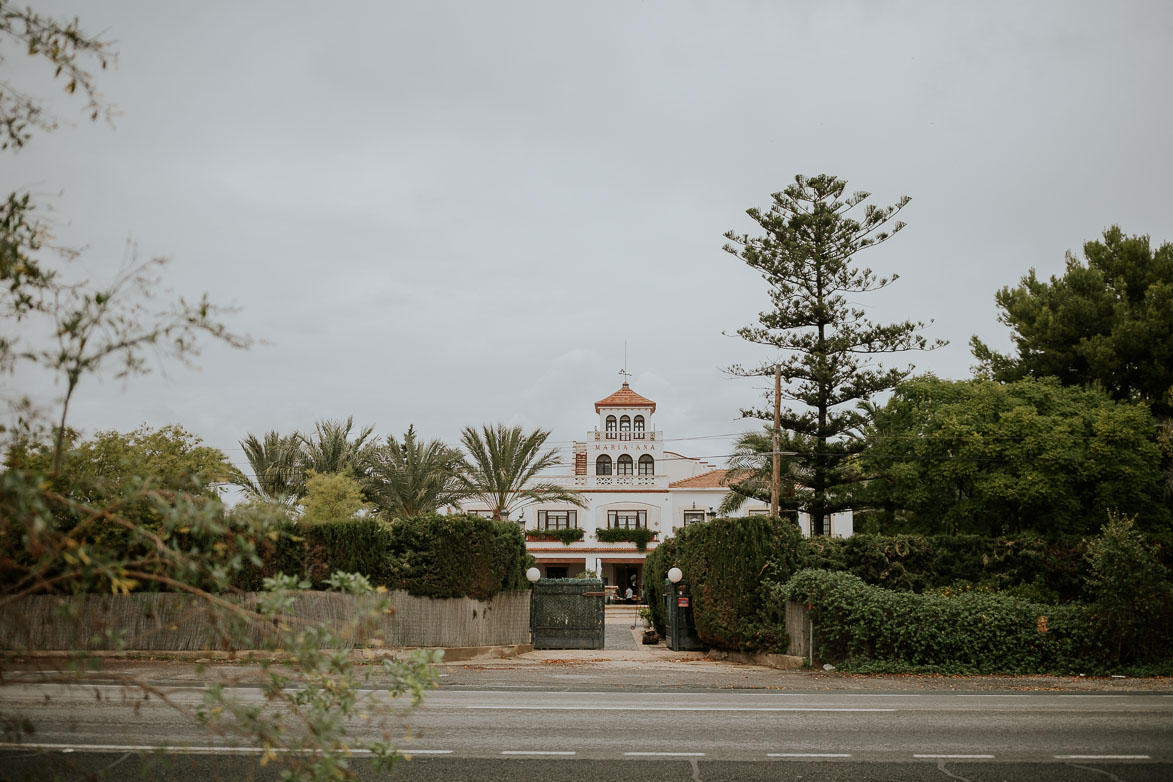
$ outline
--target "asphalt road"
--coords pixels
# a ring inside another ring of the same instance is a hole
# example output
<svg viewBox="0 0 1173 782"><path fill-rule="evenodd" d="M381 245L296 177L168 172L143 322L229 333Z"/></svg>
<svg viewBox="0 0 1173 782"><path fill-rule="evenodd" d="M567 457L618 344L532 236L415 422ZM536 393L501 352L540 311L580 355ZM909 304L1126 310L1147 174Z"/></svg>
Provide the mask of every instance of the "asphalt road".
<svg viewBox="0 0 1173 782"><path fill-rule="evenodd" d="M1166 692L854 691L639 691L471 689L467 686L430 692L423 708L405 717L393 703L379 710L379 718L354 725L357 734L374 734L382 723L404 738L400 746L415 757L392 775L402 779L515 779L526 773L543 780L609 777L620 779L795 779L1140 780L1173 779L1173 696ZM211 738L181 707L197 704L203 694L197 687L170 688L174 705L129 696L115 685L20 683L0 688L0 711L27 715L38 728L34 735L0 753L3 779L39 779L57 771L65 779L104 769L106 778L228 779L271 776L272 767L260 768L254 751ZM249 701L260 697L256 688L234 687L233 696ZM355 764L364 777L375 778L360 756Z"/></svg>

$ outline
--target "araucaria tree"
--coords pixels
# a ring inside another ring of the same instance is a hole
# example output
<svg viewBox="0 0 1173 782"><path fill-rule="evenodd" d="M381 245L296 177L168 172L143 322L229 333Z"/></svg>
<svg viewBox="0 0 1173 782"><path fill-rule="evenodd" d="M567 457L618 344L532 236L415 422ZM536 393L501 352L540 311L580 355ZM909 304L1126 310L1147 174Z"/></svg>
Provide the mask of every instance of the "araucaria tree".
<svg viewBox="0 0 1173 782"><path fill-rule="evenodd" d="M787 404L780 413L780 429L806 439L810 444L793 458L804 468L794 473L810 477L784 505L792 505L810 513L813 535L824 535L827 515L852 506L847 488L864 477L850 463L864 445L855 435L869 416L858 404L898 384L912 369L886 369L874 362L877 354L930 349L944 343L930 344L918 332L925 324L907 321L883 325L873 323L847 298L888 286L897 276L885 278L852 264L856 253L884 242L905 226L894 218L910 202L907 196L888 208L862 203L871 195L862 191L843 198L846 182L830 175L796 176L793 184L774 196L767 210L747 209L747 213L766 233L757 237L729 232L725 249L759 272L768 285L772 309L760 313L758 324L738 329L737 334L747 340L777 349L778 357L755 367L732 366L730 372L744 376L772 376L778 368L783 382L781 397L802 408ZM773 421L772 411L746 409L741 415ZM851 213L862 206L858 220Z"/></svg>

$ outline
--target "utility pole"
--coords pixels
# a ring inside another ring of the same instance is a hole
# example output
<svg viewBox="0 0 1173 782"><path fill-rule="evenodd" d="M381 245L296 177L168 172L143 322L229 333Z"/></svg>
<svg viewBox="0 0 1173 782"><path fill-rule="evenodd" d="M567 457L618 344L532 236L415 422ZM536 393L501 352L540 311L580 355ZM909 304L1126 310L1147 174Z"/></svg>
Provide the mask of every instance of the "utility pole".
<svg viewBox="0 0 1173 782"><path fill-rule="evenodd" d="M781 396L781 384L780 365L775 365L774 407L772 461L771 499L770 510L770 516L779 517L780 491L781 478L780 473L780 418Z"/></svg>

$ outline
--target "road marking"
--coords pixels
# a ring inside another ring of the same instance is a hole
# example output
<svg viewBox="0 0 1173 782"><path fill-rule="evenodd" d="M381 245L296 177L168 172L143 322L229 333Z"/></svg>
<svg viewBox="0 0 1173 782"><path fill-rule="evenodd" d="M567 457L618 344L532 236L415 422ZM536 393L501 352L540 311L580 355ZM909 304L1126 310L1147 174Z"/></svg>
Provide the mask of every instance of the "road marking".
<svg viewBox="0 0 1173 782"><path fill-rule="evenodd" d="M830 707L711 707L697 706L680 707L638 706L600 706L544 705L540 706L522 705L468 705L465 709L478 710L529 710L604 711L651 711L674 712L850 712L896 712L896 708Z"/></svg>
<svg viewBox="0 0 1173 782"><path fill-rule="evenodd" d="M830 697L921 697L921 694L865 694L843 693L838 693Z"/></svg>
<svg viewBox="0 0 1173 782"><path fill-rule="evenodd" d="M1057 759L1103 760L1147 760L1152 758L1146 754L1130 755L1099 755L1077 754L1069 755L1054 755L1053 757Z"/></svg>
<svg viewBox="0 0 1173 782"><path fill-rule="evenodd" d="M987 697L994 698L1025 698L1030 696L1022 694L958 694L957 697L976 697L983 698Z"/></svg>
<svg viewBox="0 0 1173 782"><path fill-rule="evenodd" d="M517 750L515 751L502 751L500 755L525 755L548 756L571 756L576 755L576 751L527 751Z"/></svg>
<svg viewBox="0 0 1173 782"><path fill-rule="evenodd" d="M766 757L813 758L838 758L851 757L851 753L768 753Z"/></svg>
<svg viewBox="0 0 1173 782"><path fill-rule="evenodd" d="M914 754L912 757L920 759L993 759L995 756L991 754Z"/></svg>
<svg viewBox="0 0 1173 782"><path fill-rule="evenodd" d="M1058 697L1067 698L1122 698L1127 696L1119 695L1088 694L1065 694Z"/></svg>
<svg viewBox="0 0 1173 782"><path fill-rule="evenodd" d="M681 756L692 757L703 757L706 753L696 752L624 752L624 756L670 757Z"/></svg>
<svg viewBox="0 0 1173 782"><path fill-rule="evenodd" d="M242 747L213 745L195 746L173 745L71 744L8 742L0 742L0 749L32 749L55 750L65 753L82 752L162 752L178 754L261 754L267 751L262 747ZM444 749L407 749L397 748L400 754L412 755L435 754L452 754L454 750ZM268 750L274 753L289 754L310 754L313 750L301 750L275 747ZM371 755L372 750L360 748L351 748L346 753L352 755Z"/></svg>

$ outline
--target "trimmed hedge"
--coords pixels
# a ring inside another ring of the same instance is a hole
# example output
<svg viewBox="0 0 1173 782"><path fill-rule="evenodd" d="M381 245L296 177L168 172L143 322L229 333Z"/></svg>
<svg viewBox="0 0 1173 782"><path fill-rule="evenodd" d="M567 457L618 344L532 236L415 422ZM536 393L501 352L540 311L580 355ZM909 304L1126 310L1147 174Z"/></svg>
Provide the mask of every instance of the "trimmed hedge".
<svg viewBox="0 0 1173 782"><path fill-rule="evenodd" d="M645 580L652 605L653 621L663 627L661 606L664 574L674 565L681 568L692 597L693 615L698 635L705 643L716 648L770 652L785 651L788 642L783 605L773 600L766 588L766 579L785 580L799 567L802 539L797 523L780 518L755 516L743 518L722 518L690 525L678 531L673 539L660 545L645 564Z"/></svg>
<svg viewBox="0 0 1173 782"><path fill-rule="evenodd" d="M1086 598L1086 544L1082 539L1048 540L1033 532L1010 537L989 538L977 535L894 535L857 534L848 538L813 538L806 541L804 564L808 568L847 571L872 585L900 591L922 592L928 589L966 583L998 590L1009 590L1047 602L1076 601Z"/></svg>
<svg viewBox="0 0 1173 782"><path fill-rule="evenodd" d="M1106 625L1088 605L1046 605L995 593L968 591L921 595L875 588L852 574L809 569L801 571L784 584L775 584L771 590L779 602L788 599L808 604L816 629L815 650L819 659L840 663L847 669L875 671L931 671L960 674L1107 673L1113 664Z"/></svg>
<svg viewBox="0 0 1173 782"><path fill-rule="evenodd" d="M336 570L363 573L374 586L406 590L412 595L437 598L470 597L484 600L504 590L526 588L525 571L527 563L523 531L516 523L469 516L424 515L388 523L368 518L305 526L290 524L282 529L276 541L271 541L261 549L262 567L247 569L237 581L240 589L259 590L264 578L280 572L303 577L317 587Z"/></svg>
<svg viewBox="0 0 1173 782"><path fill-rule="evenodd" d="M676 564L676 537L671 537L659 543L653 551L646 556L644 563L644 588L653 626L661 636L666 635L666 620L663 603L664 587L668 570Z"/></svg>

